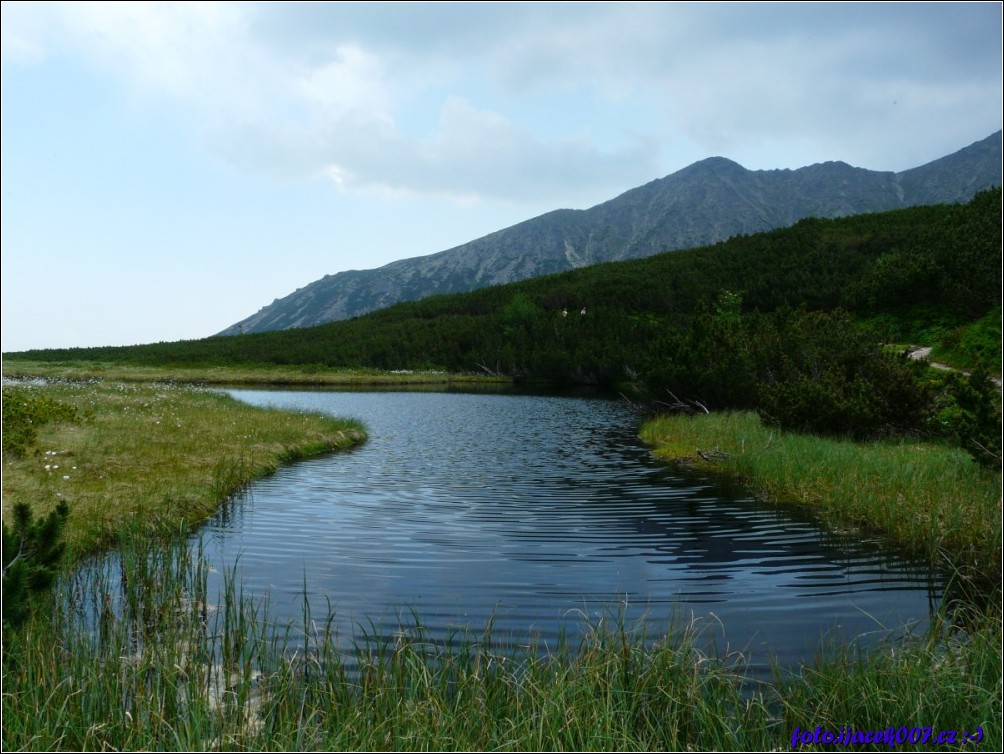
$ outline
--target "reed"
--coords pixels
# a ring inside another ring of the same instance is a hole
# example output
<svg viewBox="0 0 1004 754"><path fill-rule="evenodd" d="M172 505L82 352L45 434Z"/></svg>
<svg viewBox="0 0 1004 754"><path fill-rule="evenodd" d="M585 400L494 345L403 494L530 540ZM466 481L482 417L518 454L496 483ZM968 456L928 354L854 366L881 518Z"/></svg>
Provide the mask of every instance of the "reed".
<svg viewBox="0 0 1004 754"><path fill-rule="evenodd" d="M863 729L924 725L956 730L984 729L981 749L992 750L1001 737L1000 620L965 635L944 630L864 657L839 649L823 651L811 668L777 670L774 681L755 685L745 679L742 662L705 653L691 630L652 639L614 618L585 625L582 640L566 640L553 649L493 635L490 623L481 634L460 634L435 642L417 617L391 638L369 640L362 631L349 648L331 632L332 621L304 609L302 626L278 626L270 622L267 601L244 596L232 572L218 595L208 593L205 563L184 540L154 542L131 534L114 555L65 579L55 593L48 617L39 616L5 642L3 666L3 750L635 750L789 750L794 728L858 726Z"/></svg>
<svg viewBox="0 0 1004 754"><path fill-rule="evenodd" d="M846 647L831 647L826 660L790 675L784 698L785 716L802 730L818 727L836 732L845 726L881 730L906 728L913 737L915 728L921 728L919 745L904 747L913 750L940 749L939 734L954 730L957 746L965 748L964 736L982 730L982 740L967 745L971 748L999 748L1001 729L1002 684L1000 656L1002 636L1000 612L995 615L981 614L965 634L945 637L946 623L937 624L930 633L880 655L861 655Z"/></svg>
<svg viewBox="0 0 1004 754"><path fill-rule="evenodd" d="M926 553L971 577L999 580L1001 564L1001 474L982 468L962 451L938 444L906 440L861 443L779 431L764 427L755 413L717 413L697 416L663 416L644 422L640 436L655 446L657 456L737 476L759 497L783 504L806 506L819 513L831 526L879 534L907 548Z"/></svg>

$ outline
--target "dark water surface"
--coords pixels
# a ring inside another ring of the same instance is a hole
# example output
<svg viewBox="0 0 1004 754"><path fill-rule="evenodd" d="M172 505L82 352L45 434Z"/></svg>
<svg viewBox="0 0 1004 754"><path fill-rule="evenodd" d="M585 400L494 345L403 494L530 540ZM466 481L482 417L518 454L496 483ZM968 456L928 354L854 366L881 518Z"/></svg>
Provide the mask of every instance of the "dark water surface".
<svg viewBox="0 0 1004 754"><path fill-rule="evenodd" d="M622 403L602 399L531 395L424 392L288 392L233 390L233 396L253 404L324 411L364 421L371 439L352 451L298 463L254 484L248 495L236 498L200 532L207 559L220 574L235 568L246 594L269 595L270 608L282 619L300 623L305 592L314 617L323 620L330 604L340 636L350 637L360 629L387 636L417 616L434 637L465 628L478 634L492 616L495 635L552 643L562 630L574 635L589 621L620 614L631 624L645 618L648 636L663 632L669 624L697 620L720 651L740 650L762 671L773 658L785 665L812 657L824 636L873 642L925 623L944 591L945 579L924 563L861 539L824 532L810 519L763 506L721 480L660 465L636 436L639 420Z"/></svg>

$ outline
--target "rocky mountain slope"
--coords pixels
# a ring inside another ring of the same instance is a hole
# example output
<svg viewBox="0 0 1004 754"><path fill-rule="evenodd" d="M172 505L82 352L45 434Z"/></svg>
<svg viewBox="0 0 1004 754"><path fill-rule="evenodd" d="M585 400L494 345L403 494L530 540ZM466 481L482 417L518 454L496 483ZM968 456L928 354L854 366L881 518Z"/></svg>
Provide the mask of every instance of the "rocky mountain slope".
<svg viewBox="0 0 1004 754"><path fill-rule="evenodd" d="M788 226L805 217L837 217L928 204L965 202L980 190L1002 184L1001 131L955 153L919 167L897 173L873 171L833 161L793 170L751 171L721 156L706 159L586 210L556 210L437 254L397 261L377 269L345 271L322 278L269 305L219 334L224 335L311 326L356 316L403 301L416 300L433 294L461 292L599 263L647 256L664 251L710 245L734 236Z"/></svg>

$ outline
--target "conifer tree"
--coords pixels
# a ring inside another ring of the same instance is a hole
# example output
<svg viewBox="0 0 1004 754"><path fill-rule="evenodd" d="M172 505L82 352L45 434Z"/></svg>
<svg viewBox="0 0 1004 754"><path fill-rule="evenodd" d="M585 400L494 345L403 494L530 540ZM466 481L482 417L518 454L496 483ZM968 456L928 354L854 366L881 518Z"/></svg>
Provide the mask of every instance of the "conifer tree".
<svg viewBox="0 0 1004 754"><path fill-rule="evenodd" d="M56 575L58 565L64 550L62 531L70 510L64 500L46 516L35 521L31 509L26 503L16 503L13 509L13 526L9 528L5 522L2 527L3 561L2 590L2 610L4 627L16 627L25 621L29 615L34 597L50 587Z"/></svg>

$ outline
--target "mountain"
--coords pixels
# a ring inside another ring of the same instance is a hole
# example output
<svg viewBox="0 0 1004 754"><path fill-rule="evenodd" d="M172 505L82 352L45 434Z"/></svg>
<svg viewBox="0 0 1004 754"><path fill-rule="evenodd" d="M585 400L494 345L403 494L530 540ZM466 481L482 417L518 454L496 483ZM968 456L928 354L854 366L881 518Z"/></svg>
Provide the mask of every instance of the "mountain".
<svg viewBox="0 0 1004 754"><path fill-rule="evenodd" d="M649 256L660 252L715 244L734 236L785 227L809 216L830 218L930 204L967 202L978 190L1002 185L1002 135L1000 131L955 153L919 167L897 173L856 168L842 162L828 162L795 169L751 171L724 157L708 158L586 210L556 210L440 253L397 261L376 269L346 271L322 278L265 307L218 334L227 335L305 327L350 318L403 301L420 299L435 294L462 292L604 262Z"/></svg>

